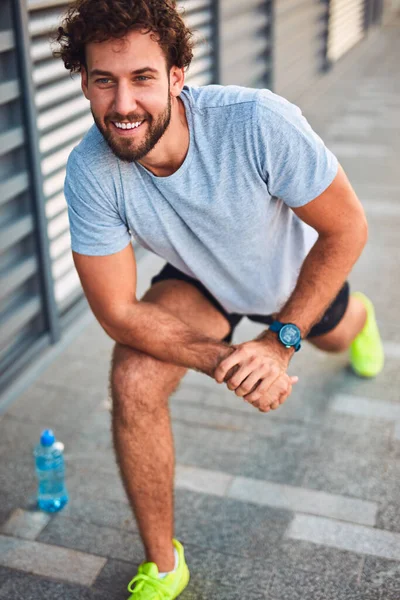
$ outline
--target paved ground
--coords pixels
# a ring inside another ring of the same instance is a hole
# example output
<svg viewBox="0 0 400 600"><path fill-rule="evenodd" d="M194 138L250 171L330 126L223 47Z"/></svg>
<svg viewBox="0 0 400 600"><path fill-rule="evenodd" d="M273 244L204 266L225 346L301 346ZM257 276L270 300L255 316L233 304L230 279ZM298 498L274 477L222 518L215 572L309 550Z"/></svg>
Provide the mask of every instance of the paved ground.
<svg viewBox="0 0 400 600"><path fill-rule="evenodd" d="M289 402L274 414L262 415L205 376L191 371L171 401L178 463L176 482L176 536L185 543L193 580L181 600L306 600L400 600L400 399L399 390L400 328L398 314L400 304L399 267L400 185L398 161L400 146L400 77L397 64L400 53L399 29L392 27L369 37L303 103L307 116L341 160L366 207L370 222L370 241L351 278L354 287L365 290L375 301L387 350L386 371L373 382L358 380L346 369L346 356L329 356L307 347L293 360L291 371L301 375L301 382ZM124 600L125 589L143 555L141 543L118 477L111 445L107 376L111 342L94 321L8 410L0 422L0 524L0 600ZM31 450L44 426L52 426L66 445L70 504L59 514L50 518L34 510L35 486ZM139 293L143 292L162 261L146 255L139 265ZM261 329L247 321L241 325L235 341L249 339Z"/></svg>

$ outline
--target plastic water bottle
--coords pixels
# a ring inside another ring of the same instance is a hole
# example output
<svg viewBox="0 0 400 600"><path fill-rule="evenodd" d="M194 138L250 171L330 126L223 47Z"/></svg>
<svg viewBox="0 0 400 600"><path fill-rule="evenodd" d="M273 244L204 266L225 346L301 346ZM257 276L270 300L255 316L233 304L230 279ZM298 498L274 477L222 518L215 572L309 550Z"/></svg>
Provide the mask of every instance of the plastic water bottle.
<svg viewBox="0 0 400 600"><path fill-rule="evenodd" d="M68 494L65 485L65 467L63 451L64 447L62 443L56 441L54 434L52 430L46 430L42 432L39 444L34 448L34 454L37 478L38 478L38 491L37 502L40 509L47 512L56 512L62 509L68 503Z"/></svg>

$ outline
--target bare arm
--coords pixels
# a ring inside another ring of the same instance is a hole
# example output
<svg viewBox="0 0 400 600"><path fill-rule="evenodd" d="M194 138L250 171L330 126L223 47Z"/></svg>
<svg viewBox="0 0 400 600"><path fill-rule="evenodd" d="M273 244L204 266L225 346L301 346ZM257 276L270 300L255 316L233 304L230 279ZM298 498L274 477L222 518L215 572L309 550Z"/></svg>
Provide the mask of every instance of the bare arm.
<svg viewBox="0 0 400 600"><path fill-rule="evenodd" d="M339 291L360 255L366 243L368 227L364 211L342 168L339 166L338 174L332 183L323 194L303 207L293 210L299 218L317 230L320 236L304 262L294 291L286 304L277 315L277 319L283 322L296 322L304 338L311 328L322 316Z"/></svg>
<svg viewBox="0 0 400 600"><path fill-rule="evenodd" d="M304 262L298 278L297 284L290 298L280 312L273 316L280 321L294 323L300 328L303 338L307 335L313 324L318 321L326 309L335 297L362 251L367 239L367 224L363 209L342 168L340 166L338 173L331 185L318 197L303 207L294 210L297 216L316 230L319 234L319 238ZM226 379L229 388L262 410L276 408L290 395L291 385L285 378L285 373L294 349L285 349L275 334L266 330L254 341L241 344L234 353L222 361L215 371L215 378L219 383ZM241 367L232 376L229 371L238 365ZM262 381L253 392L251 389L256 380Z"/></svg>
<svg viewBox="0 0 400 600"><path fill-rule="evenodd" d="M107 256L89 256L73 253L74 261L86 296L94 314L108 335L117 342L130 346L163 361L204 372L212 377L215 369L221 360L231 352L230 347L221 341L206 336L190 327L166 309L155 304L136 300L136 263L133 249L130 243L123 251Z"/></svg>

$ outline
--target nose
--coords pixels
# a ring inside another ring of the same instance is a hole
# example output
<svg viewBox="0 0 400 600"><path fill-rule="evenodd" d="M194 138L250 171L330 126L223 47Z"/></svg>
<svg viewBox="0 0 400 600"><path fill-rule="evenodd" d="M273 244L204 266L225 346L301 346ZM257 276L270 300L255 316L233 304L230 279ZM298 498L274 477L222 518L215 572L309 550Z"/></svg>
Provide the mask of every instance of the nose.
<svg viewBox="0 0 400 600"><path fill-rule="evenodd" d="M114 100L114 104L113 108L115 112L121 115L127 115L131 113L136 111L137 107L137 103L135 97L134 91L132 87L128 82L120 81L117 86L115 95Z"/></svg>

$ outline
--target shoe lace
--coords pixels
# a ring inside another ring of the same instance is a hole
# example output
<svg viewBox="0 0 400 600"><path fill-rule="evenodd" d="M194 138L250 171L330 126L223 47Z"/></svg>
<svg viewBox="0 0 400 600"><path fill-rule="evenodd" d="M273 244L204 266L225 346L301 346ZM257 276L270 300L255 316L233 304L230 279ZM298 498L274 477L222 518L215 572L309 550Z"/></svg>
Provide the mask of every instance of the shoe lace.
<svg viewBox="0 0 400 600"><path fill-rule="evenodd" d="M170 591L168 587L159 580L157 580L143 573L140 573L134 577L131 581L128 586L128 591L133 593L133 595L138 594L142 591L144 586L150 587L153 593L151 597L152 600L170 600Z"/></svg>

